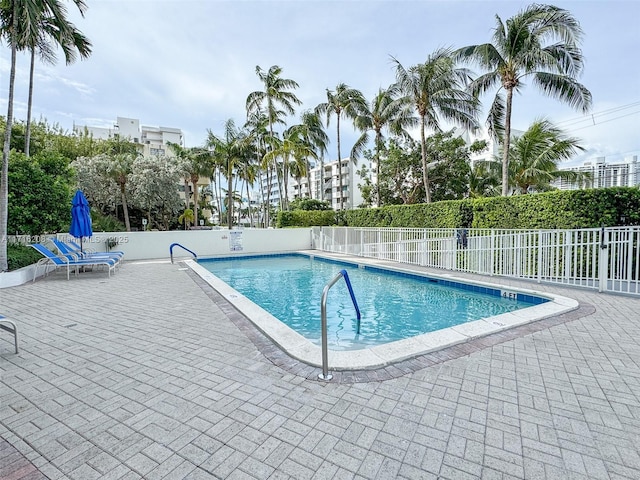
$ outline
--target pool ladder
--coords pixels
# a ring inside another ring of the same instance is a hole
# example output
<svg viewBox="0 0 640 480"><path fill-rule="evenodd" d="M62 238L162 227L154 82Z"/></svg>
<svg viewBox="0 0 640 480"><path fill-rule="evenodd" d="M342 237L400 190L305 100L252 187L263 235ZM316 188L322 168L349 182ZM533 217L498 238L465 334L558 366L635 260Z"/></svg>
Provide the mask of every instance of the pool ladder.
<svg viewBox="0 0 640 480"><path fill-rule="evenodd" d="M196 253L195 253L189 249L178 243L172 243L170 246L170 256L172 265L174 263L173 258L173 248L177 246L183 249L192 254L195 260L197 261L197 257Z"/></svg>
<svg viewBox="0 0 640 480"><path fill-rule="evenodd" d="M343 269L339 273L335 278L324 287L321 299L321 320L322 342L322 373L318 375L319 379L327 381L331 380L333 376L328 373L328 358L327 335L327 327L326 308L327 296L330 288L342 278L344 278L346 284L352 301L356 311L357 320L356 333L360 335L360 327L361 315L349 278L347 271Z"/></svg>

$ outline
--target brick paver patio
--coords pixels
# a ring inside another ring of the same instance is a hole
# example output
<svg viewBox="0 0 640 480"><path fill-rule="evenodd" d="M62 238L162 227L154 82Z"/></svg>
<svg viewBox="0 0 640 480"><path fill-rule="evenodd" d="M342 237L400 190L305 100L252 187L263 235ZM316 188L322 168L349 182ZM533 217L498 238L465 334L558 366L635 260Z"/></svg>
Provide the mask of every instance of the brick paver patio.
<svg viewBox="0 0 640 480"><path fill-rule="evenodd" d="M0 479L207 479L325 478L528 479L640 479L640 299L522 283L527 288L553 291L580 300L580 310L503 336L488 338L378 371L339 375L331 384L315 380L319 370L290 359L262 337L235 310L178 264L128 262L112 279L93 271L69 281L60 273L32 284L0 290L0 311L20 327L20 355L13 353L12 337L0 331ZM511 280L493 279L502 284L519 285Z"/></svg>

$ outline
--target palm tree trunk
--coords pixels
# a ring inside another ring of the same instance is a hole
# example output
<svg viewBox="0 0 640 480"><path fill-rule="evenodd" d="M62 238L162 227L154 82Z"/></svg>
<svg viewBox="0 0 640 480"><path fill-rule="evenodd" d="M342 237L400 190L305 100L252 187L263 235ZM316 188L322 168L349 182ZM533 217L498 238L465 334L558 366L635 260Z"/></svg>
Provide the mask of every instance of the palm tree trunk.
<svg viewBox="0 0 640 480"><path fill-rule="evenodd" d="M289 175L288 164L288 158L283 157L283 187L284 191L283 206L282 211L289 211L288 194L288 179Z"/></svg>
<svg viewBox="0 0 640 480"><path fill-rule="evenodd" d="M313 195L311 183L311 176L310 169L311 171L310 163L308 159L306 159L306 164L307 174L306 174L308 185L308 198L313 199Z"/></svg>
<svg viewBox="0 0 640 480"><path fill-rule="evenodd" d="M376 203L377 207L380 207L381 200L380 193L380 146L382 141L381 137L381 133L378 129L376 132L376 152L375 156L376 160Z"/></svg>
<svg viewBox="0 0 640 480"><path fill-rule="evenodd" d="M188 178L185 177L184 180L184 189L185 205L185 209L188 209L189 207L190 200L189 199L189 182Z"/></svg>
<svg viewBox="0 0 640 480"><path fill-rule="evenodd" d="M502 196L507 196L509 193L509 157L511 122L513 88L509 88L507 91L506 103L505 122L505 129L503 143L502 174Z"/></svg>
<svg viewBox="0 0 640 480"><path fill-rule="evenodd" d="M272 176L270 167L267 166L266 176L267 180L267 192L265 216L265 228L268 228L270 221L269 214L270 216L270 200L271 180Z"/></svg>
<svg viewBox="0 0 640 480"><path fill-rule="evenodd" d="M283 190L281 176L282 178L282 169L278 168L278 163L276 158L276 167L275 165L277 180L278 186L279 198L280 210L282 211L284 210L283 195Z"/></svg>
<svg viewBox="0 0 640 480"><path fill-rule="evenodd" d="M198 227L198 205L199 199L198 184L199 176L192 176L191 178L191 182L193 186L193 190L194 210L194 225Z"/></svg>
<svg viewBox="0 0 640 480"><path fill-rule="evenodd" d="M426 203L431 203L430 187L429 183L428 168L426 156L426 149L425 126L425 117L421 115L421 124L420 128L421 134L421 149L423 172L423 179L424 187L425 191Z"/></svg>
<svg viewBox="0 0 640 480"><path fill-rule="evenodd" d="M219 168L217 172L218 179L217 180L217 189L218 193L216 197L217 198L219 217L219 221L221 225L222 223L222 208L223 204L221 194L222 196L222 189L221 184L222 186L221 177L221 168Z"/></svg>
<svg viewBox="0 0 640 480"><path fill-rule="evenodd" d="M24 152L26 157L29 158L30 154L31 119L32 106L33 94L34 74L35 60L35 49L31 48L30 69L30 76L28 96L28 104L26 124L25 131L25 147Z"/></svg>
<svg viewBox="0 0 640 480"><path fill-rule="evenodd" d="M11 65L9 85L8 108L5 131L2 164L2 171L0 181L0 272L8 271L7 241L8 213L8 168L12 125L13 119L13 104L15 80L16 60L16 52L15 39L11 40ZM15 11L16 7L14 1L14 18L12 28L12 34L16 31L17 25L17 16Z"/></svg>
<svg viewBox="0 0 640 480"><path fill-rule="evenodd" d="M228 188L227 192L228 198L227 213L228 229L231 230L233 222L233 202L232 183L233 179L232 170L228 164L227 171ZM228 161L230 165L230 163L232 162Z"/></svg>
<svg viewBox="0 0 640 480"><path fill-rule="evenodd" d="M251 207L251 202L249 188L249 181L245 182L247 195L248 206L249 226L253 228L253 219Z"/></svg>
<svg viewBox="0 0 640 480"><path fill-rule="evenodd" d="M120 182L121 198L122 202L124 219L125 223L126 231L129 232L131 231L130 221L129 216L128 207L126 197L125 184Z"/></svg>
<svg viewBox="0 0 640 480"><path fill-rule="evenodd" d="M337 142L338 164L339 188L339 209L342 210L344 209L343 200L342 190L343 186L342 176L341 157L341 152L340 129L340 112L337 112Z"/></svg>

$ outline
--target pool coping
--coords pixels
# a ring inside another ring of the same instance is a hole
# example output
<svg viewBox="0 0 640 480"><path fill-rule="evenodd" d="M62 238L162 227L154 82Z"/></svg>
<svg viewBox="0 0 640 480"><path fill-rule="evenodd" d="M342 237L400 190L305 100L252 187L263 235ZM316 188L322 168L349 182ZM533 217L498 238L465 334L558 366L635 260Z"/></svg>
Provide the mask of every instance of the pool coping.
<svg viewBox="0 0 640 480"><path fill-rule="evenodd" d="M579 303L574 299L551 293L522 288L507 287L499 284L466 279L445 273L432 274L421 271L418 267L406 264L390 264L386 261L315 251L297 251L288 253L299 254L379 268L393 271L446 280L488 288L497 288L549 299L547 302L518 310L397 341L360 350L341 351L329 350L328 358L330 370L343 371L377 369L409 359L468 342L472 340L579 309ZM185 260L183 263L214 289L228 302L248 319L253 325L290 356L306 364L316 367L322 366L321 346L316 345L286 325L274 316L241 294L193 260Z"/></svg>

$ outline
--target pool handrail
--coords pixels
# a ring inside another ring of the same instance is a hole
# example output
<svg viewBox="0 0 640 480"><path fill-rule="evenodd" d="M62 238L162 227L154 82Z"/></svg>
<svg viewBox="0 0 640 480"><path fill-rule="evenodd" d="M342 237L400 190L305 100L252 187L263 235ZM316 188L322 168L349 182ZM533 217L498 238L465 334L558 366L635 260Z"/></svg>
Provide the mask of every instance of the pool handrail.
<svg viewBox="0 0 640 480"><path fill-rule="evenodd" d="M322 373L317 375L319 379L327 381L331 380L333 376L328 373L328 360L327 331L326 304L329 290L334 284L338 282L340 278L344 278L346 284L356 311L357 321L357 334L360 334L360 325L361 315L347 271L343 269L324 287L321 299L321 321L322 343Z"/></svg>
<svg viewBox="0 0 640 480"><path fill-rule="evenodd" d="M170 248L170 257L172 265L174 263L173 258L173 248L177 246L187 251L192 254L196 261L197 261L197 254L179 243L172 243L169 248Z"/></svg>

